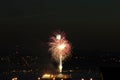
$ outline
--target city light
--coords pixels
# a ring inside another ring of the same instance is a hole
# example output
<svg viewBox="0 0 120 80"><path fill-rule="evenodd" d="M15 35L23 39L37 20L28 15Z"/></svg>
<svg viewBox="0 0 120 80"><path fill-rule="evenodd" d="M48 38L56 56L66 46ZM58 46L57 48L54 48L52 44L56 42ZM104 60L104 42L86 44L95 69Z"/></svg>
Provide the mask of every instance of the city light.
<svg viewBox="0 0 120 80"><path fill-rule="evenodd" d="M81 80L85 80L83 77Z"/></svg>
<svg viewBox="0 0 120 80"><path fill-rule="evenodd" d="M40 80L40 77L38 77L38 80Z"/></svg>
<svg viewBox="0 0 120 80"><path fill-rule="evenodd" d="M55 78L52 79L55 80Z"/></svg>
<svg viewBox="0 0 120 80"><path fill-rule="evenodd" d="M93 78L90 78L90 80L93 80Z"/></svg>
<svg viewBox="0 0 120 80"><path fill-rule="evenodd" d="M41 77L44 78L51 78L51 74L45 74Z"/></svg>
<svg viewBox="0 0 120 80"><path fill-rule="evenodd" d="M52 80L50 79L54 80L58 79L63 80L69 78L71 78L71 75L65 74L44 74L41 78L41 80L47 79L48 80Z"/></svg>
<svg viewBox="0 0 120 80"><path fill-rule="evenodd" d="M12 80L19 80L17 79L19 78L16 77L12 78Z"/></svg>

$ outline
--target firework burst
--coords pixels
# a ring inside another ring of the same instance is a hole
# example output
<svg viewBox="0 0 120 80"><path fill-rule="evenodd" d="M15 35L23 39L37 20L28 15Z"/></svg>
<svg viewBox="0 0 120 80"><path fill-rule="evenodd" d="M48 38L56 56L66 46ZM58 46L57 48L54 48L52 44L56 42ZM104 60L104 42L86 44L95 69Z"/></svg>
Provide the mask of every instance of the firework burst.
<svg viewBox="0 0 120 80"><path fill-rule="evenodd" d="M59 68L62 69L62 61L69 56L71 48L71 46L68 40L66 40L65 34L61 33L58 33L54 35L51 37L51 42L49 44L50 48L49 51L51 51L53 59L54 58L58 63L59 61ZM61 72L61 71L60 70L60 72Z"/></svg>

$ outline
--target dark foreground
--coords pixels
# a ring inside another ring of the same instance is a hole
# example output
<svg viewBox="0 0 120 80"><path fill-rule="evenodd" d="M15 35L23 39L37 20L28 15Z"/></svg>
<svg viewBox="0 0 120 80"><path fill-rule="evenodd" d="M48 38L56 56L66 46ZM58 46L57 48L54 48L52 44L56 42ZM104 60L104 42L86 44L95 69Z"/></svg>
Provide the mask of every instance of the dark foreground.
<svg viewBox="0 0 120 80"><path fill-rule="evenodd" d="M106 68L101 68L101 71L103 75L103 80L120 80L120 73L119 75L120 71L120 67L104 67Z"/></svg>
<svg viewBox="0 0 120 80"><path fill-rule="evenodd" d="M82 73L76 72L77 73L72 73L72 76L74 76L72 80L90 80L91 77L95 78L92 80L98 80L102 80L102 79L103 78L103 80L111 80L111 79L116 80L120 80L120 76L119 71L120 73L120 67L103 67L105 68L100 68L100 72L103 74L101 75L100 76L100 77L103 77L100 79L99 77L99 73L99 72L89 72L85 71L87 72L83 71ZM40 79L42 74L38 73L39 72L25 73L20 73L22 72L16 73L12 73L10 74L6 72L1 72L0 75L0 80L12 80L13 77L17 77L18 79L16 80L42 80ZM69 74L68 71L67 74ZM84 79L82 79L83 76ZM15 80L14 78L13 80Z"/></svg>

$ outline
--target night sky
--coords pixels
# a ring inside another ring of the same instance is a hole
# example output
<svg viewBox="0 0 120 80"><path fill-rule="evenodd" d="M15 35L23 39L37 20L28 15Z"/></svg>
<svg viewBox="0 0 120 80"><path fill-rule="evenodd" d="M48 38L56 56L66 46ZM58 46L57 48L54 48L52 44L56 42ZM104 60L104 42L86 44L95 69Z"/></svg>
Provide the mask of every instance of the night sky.
<svg viewBox="0 0 120 80"><path fill-rule="evenodd" d="M67 36L67 39L72 43L73 49L79 52L79 50L92 51L99 51L120 52L120 7L119 2L108 0L99 0L101 1L95 0L75 0L77 1L69 0L1 0L0 3L0 54L8 54L15 50L17 46L21 49L21 53L27 54L31 54L36 53L34 54L44 53L48 53L47 51L48 47L47 43L48 43L50 35L55 31L57 30L61 30L65 32Z"/></svg>

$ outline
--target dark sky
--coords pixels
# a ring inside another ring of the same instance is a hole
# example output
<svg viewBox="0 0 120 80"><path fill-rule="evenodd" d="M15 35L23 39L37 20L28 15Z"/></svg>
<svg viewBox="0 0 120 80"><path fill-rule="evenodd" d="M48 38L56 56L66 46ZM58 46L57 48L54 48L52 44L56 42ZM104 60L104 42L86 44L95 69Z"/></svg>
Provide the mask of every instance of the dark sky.
<svg viewBox="0 0 120 80"><path fill-rule="evenodd" d="M7 54L13 47L13 50L16 45L19 45L23 47L28 51L32 53L32 49L34 53L38 51L39 53L39 49L44 52L44 48L46 48L49 37L54 30L60 29L64 31L67 35L67 39L72 43L73 47L74 48L82 50L90 50L94 51L98 50L103 51L111 51L120 52L120 7L119 2L117 2L113 0L84 0L48 0L1 0L0 3L0 41L1 45L0 46L1 50L1 54L6 52Z"/></svg>

